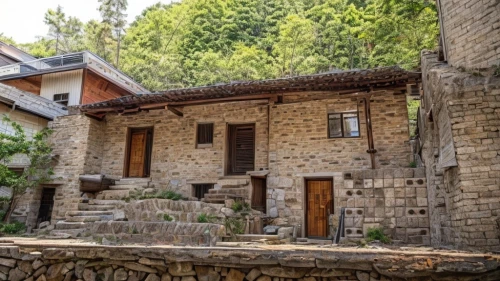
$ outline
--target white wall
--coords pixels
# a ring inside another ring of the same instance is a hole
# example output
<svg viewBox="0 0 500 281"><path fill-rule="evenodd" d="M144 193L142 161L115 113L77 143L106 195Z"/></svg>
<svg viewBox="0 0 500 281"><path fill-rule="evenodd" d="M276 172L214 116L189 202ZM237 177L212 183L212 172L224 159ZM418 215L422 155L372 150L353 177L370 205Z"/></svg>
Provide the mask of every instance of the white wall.
<svg viewBox="0 0 500 281"><path fill-rule="evenodd" d="M82 80L83 71L82 69L78 70L70 71L58 73L46 74L42 76L41 91L39 95L50 100L53 100L53 95L58 94L69 93L69 97L68 106L76 105L80 104L81 91L82 87Z"/></svg>

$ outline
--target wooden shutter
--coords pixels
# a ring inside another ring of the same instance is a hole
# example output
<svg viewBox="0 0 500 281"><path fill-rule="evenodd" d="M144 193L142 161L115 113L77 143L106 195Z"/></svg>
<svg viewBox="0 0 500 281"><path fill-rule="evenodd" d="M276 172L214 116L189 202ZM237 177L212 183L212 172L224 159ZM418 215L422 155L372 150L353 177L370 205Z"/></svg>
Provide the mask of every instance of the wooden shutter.
<svg viewBox="0 0 500 281"><path fill-rule="evenodd" d="M229 125L229 137L228 170L228 174L238 175L239 174L246 174L247 171L254 171L255 143L255 124L249 125Z"/></svg>
<svg viewBox="0 0 500 281"><path fill-rule="evenodd" d="M252 177L251 179L253 191L252 194L252 203L251 205L252 209L258 210L264 213L266 212L266 208L267 192L266 178L260 178Z"/></svg>
<svg viewBox="0 0 500 281"><path fill-rule="evenodd" d="M204 195L209 192L210 189L213 189L214 184L195 184L193 185L195 196L196 197L200 200L205 197L204 196Z"/></svg>

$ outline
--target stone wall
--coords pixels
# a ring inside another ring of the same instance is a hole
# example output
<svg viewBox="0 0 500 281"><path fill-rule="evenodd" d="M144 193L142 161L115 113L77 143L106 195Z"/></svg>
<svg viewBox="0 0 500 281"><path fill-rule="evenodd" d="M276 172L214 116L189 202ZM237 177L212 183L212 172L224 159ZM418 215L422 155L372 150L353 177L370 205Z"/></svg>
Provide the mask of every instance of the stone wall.
<svg viewBox="0 0 500 281"><path fill-rule="evenodd" d="M239 103L232 103L185 107L183 111L185 117L179 117L166 110L157 110L125 116L114 115L110 114L106 117L106 141L104 145L102 173L109 176L122 177L123 175L127 128L153 127L154 134L151 168L151 175L152 183L158 188L170 187L178 190L191 197L191 183L214 183L224 175L227 124L256 123L256 143L255 170L267 169L268 165L267 119L267 105L260 102L241 102ZM205 148L196 148L196 130L197 124L203 122L214 122L213 146Z"/></svg>
<svg viewBox="0 0 500 281"><path fill-rule="evenodd" d="M498 0L471 1L469 0L440 0L441 4L441 23L445 39L448 63L452 66L457 67L463 67L468 69L477 68L486 68L495 65L500 65L500 48L498 44L498 39L500 35L500 4Z"/></svg>
<svg viewBox="0 0 500 281"><path fill-rule="evenodd" d="M5 245L0 250L0 280L23 281L41 281L45 280L74 281L211 281L343 281L351 280L364 281L435 280L498 280L500 276L498 255L486 256L484 254L444 253L421 250L417 252L399 250L393 251L382 250L318 249L309 248L280 249L249 248L155 247L118 247L94 245L81 245L71 244L48 247L42 244L23 243L23 246Z"/></svg>
<svg viewBox="0 0 500 281"><path fill-rule="evenodd" d="M479 73L463 72L444 63L437 62L437 55L424 51L422 55L423 83L423 101L421 107L421 125L419 129L422 146L422 155L427 171L427 181L429 185L429 206L431 222L432 244L436 246L445 245L493 249L499 248L500 186L500 78L494 76L492 70ZM456 164L445 168L440 161L444 150L441 141L451 139L456 153ZM451 124L451 129L447 130L447 124Z"/></svg>
<svg viewBox="0 0 500 281"><path fill-rule="evenodd" d="M84 116L76 115L57 117L49 126L53 131L50 141L52 145L55 165L54 166L54 180L50 183L39 187L33 190L28 190L19 203L15 212L17 219L21 221L26 221L28 228L36 228L38 213L43 187L56 188L54 208L52 214L52 221L64 220L66 211L77 210L78 204L80 200L79 181L79 175L99 171L102 154L102 147L100 135L102 123L98 121Z"/></svg>

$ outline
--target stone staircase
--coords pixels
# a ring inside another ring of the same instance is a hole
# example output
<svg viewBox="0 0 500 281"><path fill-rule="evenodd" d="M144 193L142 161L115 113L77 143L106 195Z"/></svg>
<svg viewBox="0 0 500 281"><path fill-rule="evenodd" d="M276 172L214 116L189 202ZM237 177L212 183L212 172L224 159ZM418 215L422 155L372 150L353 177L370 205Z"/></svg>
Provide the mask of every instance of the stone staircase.
<svg viewBox="0 0 500 281"><path fill-rule="evenodd" d="M212 189L202 198L202 202L217 204L224 204L226 199L243 200L249 200L250 177L245 176L240 178L222 178L217 181L216 188Z"/></svg>
<svg viewBox="0 0 500 281"><path fill-rule="evenodd" d="M56 222L55 229L51 232L51 236L58 237L71 237L76 238L88 229L91 223L103 221L112 221L123 220L125 217L122 205L127 203L123 200L137 195L142 195L146 190L151 188L154 193L154 189L150 185L150 178L127 178L115 182L115 185L109 187L109 189L100 192L96 194L95 199L81 199L77 211L67 211L65 221Z"/></svg>

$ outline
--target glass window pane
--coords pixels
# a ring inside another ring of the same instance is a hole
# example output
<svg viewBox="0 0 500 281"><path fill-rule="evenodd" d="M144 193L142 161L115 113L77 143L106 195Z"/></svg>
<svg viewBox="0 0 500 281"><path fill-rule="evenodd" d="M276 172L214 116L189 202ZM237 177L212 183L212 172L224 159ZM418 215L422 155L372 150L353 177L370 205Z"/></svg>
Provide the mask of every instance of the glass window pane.
<svg viewBox="0 0 500 281"><path fill-rule="evenodd" d="M350 114L343 114L344 124L344 137L355 137L359 136L359 126L358 121L357 114L353 113L348 113Z"/></svg>
<svg viewBox="0 0 500 281"><path fill-rule="evenodd" d="M329 117L329 137L331 138L342 137L341 117L341 114L330 114Z"/></svg>

